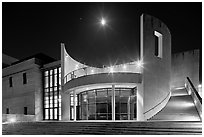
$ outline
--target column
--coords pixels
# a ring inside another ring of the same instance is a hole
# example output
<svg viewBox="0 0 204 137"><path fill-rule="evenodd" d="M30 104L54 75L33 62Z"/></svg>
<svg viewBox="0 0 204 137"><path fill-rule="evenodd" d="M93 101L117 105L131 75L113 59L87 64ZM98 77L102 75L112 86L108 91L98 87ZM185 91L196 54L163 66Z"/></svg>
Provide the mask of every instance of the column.
<svg viewBox="0 0 204 137"><path fill-rule="evenodd" d="M74 110L74 114L73 117L75 122L76 120L76 91L73 91L73 100L74 108L73 112Z"/></svg>
<svg viewBox="0 0 204 137"><path fill-rule="evenodd" d="M62 102L61 107L62 105L61 109L62 113L61 112L62 116L62 120L65 121L70 121L70 106L71 104L70 93L61 92L61 104Z"/></svg>
<svg viewBox="0 0 204 137"><path fill-rule="evenodd" d="M115 85L112 85L112 121L115 121Z"/></svg>
<svg viewBox="0 0 204 137"><path fill-rule="evenodd" d="M131 111L131 107L130 102L131 104L130 99L131 101L131 96L129 96L127 104L127 108L128 120L130 120L131 116L130 118Z"/></svg>
<svg viewBox="0 0 204 137"><path fill-rule="evenodd" d="M144 104L143 95L144 97L143 89L144 91L143 85L144 83L140 84L137 86L137 121L146 121L145 117L144 116Z"/></svg>

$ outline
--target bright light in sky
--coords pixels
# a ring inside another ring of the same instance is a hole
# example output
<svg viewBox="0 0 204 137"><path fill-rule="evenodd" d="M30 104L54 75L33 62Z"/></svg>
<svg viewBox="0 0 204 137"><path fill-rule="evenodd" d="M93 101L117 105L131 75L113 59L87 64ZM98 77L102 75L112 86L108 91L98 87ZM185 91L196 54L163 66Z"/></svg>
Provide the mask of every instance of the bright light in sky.
<svg viewBox="0 0 204 137"><path fill-rule="evenodd" d="M106 21L103 17L101 20L101 23L103 26L106 25Z"/></svg>

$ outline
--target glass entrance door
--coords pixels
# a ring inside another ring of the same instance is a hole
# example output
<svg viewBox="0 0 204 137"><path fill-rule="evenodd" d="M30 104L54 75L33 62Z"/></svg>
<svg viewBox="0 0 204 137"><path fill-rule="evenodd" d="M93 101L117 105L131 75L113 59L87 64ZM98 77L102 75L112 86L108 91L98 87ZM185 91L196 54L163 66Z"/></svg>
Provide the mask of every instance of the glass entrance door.
<svg viewBox="0 0 204 137"><path fill-rule="evenodd" d="M115 92L115 120L135 120L136 118L136 89L116 89Z"/></svg>
<svg viewBox="0 0 204 137"><path fill-rule="evenodd" d="M82 92L77 95L77 99L75 100L78 100L76 112L77 114L77 120L112 120L112 88L106 88L102 89L96 89ZM115 120L136 120L136 106L137 98L136 93L137 89L135 87L134 89L128 88L115 88Z"/></svg>

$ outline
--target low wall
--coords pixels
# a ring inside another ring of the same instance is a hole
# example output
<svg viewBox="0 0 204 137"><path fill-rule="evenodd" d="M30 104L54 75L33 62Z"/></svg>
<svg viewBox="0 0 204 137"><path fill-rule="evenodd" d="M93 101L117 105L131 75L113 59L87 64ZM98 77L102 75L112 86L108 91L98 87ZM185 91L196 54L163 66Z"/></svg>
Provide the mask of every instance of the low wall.
<svg viewBox="0 0 204 137"><path fill-rule="evenodd" d="M35 115L30 115L16 114L2 114L2 122L21 122L24 121L22 122L28 121L26 122L31 121L35 121Z"/></svg>
<svg viewBox="0 0 204 137"><path fill-rule="evenodd" d="M141 74L137 73L99 73L101 74L96 74L84 76L77 78L71 80L64 85L64 91L66 91L79 86L83 86L93 84L110 83L141 83L142 79L142 78Z"/></svg>
<svg viewBox="0 0 204 137"><path fill-rule="evenodd" d="M202 122L202 99L199 95L195 88L192 84L192 83L189 78L187 78L186 82L185 86L186 84L186 89L187 89L189 96L190 94L192 98L196 108L200 117L200 118Z"/></svg>

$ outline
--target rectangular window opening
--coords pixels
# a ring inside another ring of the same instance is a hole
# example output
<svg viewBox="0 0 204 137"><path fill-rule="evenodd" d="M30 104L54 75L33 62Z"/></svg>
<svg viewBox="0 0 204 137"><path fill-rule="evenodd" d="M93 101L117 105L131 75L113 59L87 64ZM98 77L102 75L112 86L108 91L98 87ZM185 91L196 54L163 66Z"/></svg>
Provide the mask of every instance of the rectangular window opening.
<svg viewBox="0 0 204 137"><path fill-rule="evenodd" d="M27 115L27 107L24 107L24 115Z"/></svg>
<svg viewBox="0 0 204 137"><path fill-rule="evenodd" d="M12 87L13 86L12 81L12 77L9 77L9 87Z"/></svg>
<svg viewBox="0 0 204 137"><path fill-rule="evenodd" d="M160 58L162 58L162 48L163 44L162 46L163 37L162 39L162 34L156 31L154 31L155 41L155 56L156 56Z"/></svg>
<svg viewBox="0 0 204 137"><path fill-rule="evenodd" d="M27 78L26 73L23 73L23 84L27 84Z"/></svg>
<svg viewBox="0 0 204 137"><path fill-rule="evenodd" d="M9 108L6 108L6 114L9 114Z"/></svg>

